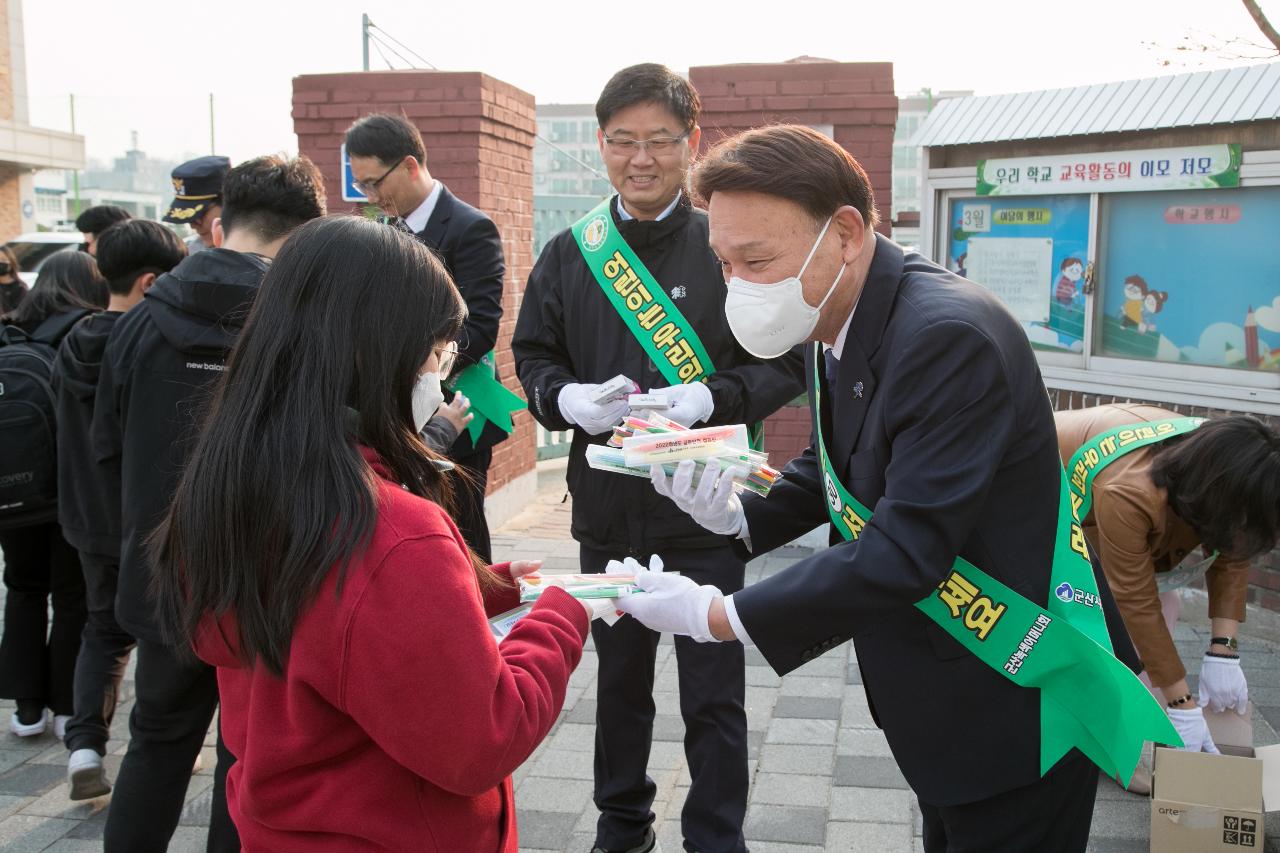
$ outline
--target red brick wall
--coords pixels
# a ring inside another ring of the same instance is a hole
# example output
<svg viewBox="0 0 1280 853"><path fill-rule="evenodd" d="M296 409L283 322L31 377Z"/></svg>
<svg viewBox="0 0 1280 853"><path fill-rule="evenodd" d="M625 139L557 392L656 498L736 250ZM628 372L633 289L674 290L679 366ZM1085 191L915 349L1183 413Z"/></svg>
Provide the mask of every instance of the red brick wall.
<svg viewBox="0 0 1280 853"><path fill-rule="evenodd" d="M898 110L892 63L791 62L775 64L749 64L691 67L689 77L702 99L703 150L723 138L746 129L769 124L790 123L809 125L832 125L834 140L852 154L866 171L877 200L881 223L880 230L888 236L892 210L892 145Z"/></svg>
<svg viewBox="0 0 1280 853"><path fill-rule="evenodd" d="M802 453L810 445L811 431L811 417L809 408L806 401L803 405L787 405L765 421L765 450L769 454L771 466L780 470L789 461Z"/></svg>
<svg viewBox="0 0 1280 853"><path fill-rule="evenodd" d="M832 125L832 138L852 154L866 171L876 197L882 234L890 234L892 187L892 147L898 108L891 63L792 62L773 64L746 64L693 67L688 74L702 101L703 152L722 139L746 129L772 124ZM810 420L807 405L787 406L766 421L766 448L774 465L779 468L809 446Z"/></svg>
<svg viewBox="0 0 1280 853"><path fill-rule="evenodd" d="M1209 417L1236 413L1199 406L1191 406L1084 393L1060 389L1050 389L1049 394L1055 410L1071 410L1115 403L1144 403L1175 411L1187 416ZM1276 550L1255 560L1250 575L1249 602L1274 612L1280 612L1280 550ZM1280 416L1257 416L1276 429L1280 429ZM1197 581L1194 586L1203 590L1203 581Z"/></svg>
<svg viewBox="0 0 1280 853"><path fill-rule="evenodd" d="M480 72L390 71L299 76L293 79L293 115L300 151L316 162L325 177L331 214L352 212L358 206L341 200L340 148L345 130L357 117L376 112L403 113L419 128L426 146L428 170L460 198L492 216L503 238L507 271L497 352L498 375L507 386L523 396L516 380L510 342L524 287L532 265L533 148L536 125L534 96ZM535 467L536 437L534 421L525 413L517 415L514 435L495 449L488 482L490 493Z"/></svg>

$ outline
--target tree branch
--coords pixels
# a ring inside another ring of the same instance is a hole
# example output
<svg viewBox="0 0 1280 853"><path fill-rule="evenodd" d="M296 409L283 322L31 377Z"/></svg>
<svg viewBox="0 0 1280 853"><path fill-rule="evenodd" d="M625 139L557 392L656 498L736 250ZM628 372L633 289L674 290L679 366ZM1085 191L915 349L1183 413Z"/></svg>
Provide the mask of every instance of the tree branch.
<svg viewBox="0 0 1280 853"><path fill-rule="evenodd" d="M1256 0L1242 0L1247 10L1262 33L1278 52L1280 50L1280 34L1269 21Z"/></svg>

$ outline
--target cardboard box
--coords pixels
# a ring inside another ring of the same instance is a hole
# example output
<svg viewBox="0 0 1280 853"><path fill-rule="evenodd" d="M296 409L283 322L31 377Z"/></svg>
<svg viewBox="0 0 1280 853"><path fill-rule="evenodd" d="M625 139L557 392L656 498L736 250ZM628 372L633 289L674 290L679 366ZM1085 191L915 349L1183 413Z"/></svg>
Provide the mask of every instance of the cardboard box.
<svg viewBox="0 0 1280 853"><path fill-rule="evenodd" d="M1263 789L1263 765L1260 759L1156 748L1154 758L1151 828L1151 850L1161 853L1238 853L1263 850L1264 828Z"/></svg>
<svg viewBox="0 0 1280 853"><path fill-rule="evenodd" d="M1280 809L1280 745L1252 748L1252 705L1243 716L1232 711L1205 714L1209 730L1222 754L1191 753L1175 749L1157 748L1154 756L1152 798L1151 851L1162 853L1241 853L1264 850L1264 824L1266 811Z"/></svg>

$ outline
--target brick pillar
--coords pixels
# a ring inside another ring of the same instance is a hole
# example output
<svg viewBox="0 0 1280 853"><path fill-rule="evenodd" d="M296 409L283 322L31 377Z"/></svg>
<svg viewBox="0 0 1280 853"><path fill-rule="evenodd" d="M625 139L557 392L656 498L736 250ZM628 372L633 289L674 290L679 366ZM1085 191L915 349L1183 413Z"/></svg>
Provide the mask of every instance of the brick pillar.
<svg viewBox="0 0 1280 853"><path fill-rule="evenodd" d="M797 61L774 64L745 64L693 67L688 76L702 99L703 152L722 139L750 128L773 124L792 123L830 129L832 138L859 160L872 185L880 218L879 231L888 237L892 215L892 147L898 108L891 63L847 63L820 61ZM807 447L810 430L807 403L803 409L789 405L775 415L766 423L766 448L778 467Z"/></svg>
<svg viewBox="0 0 1280 853"><path fill-rule="evenodd" d="M0 169L0 241L6 241L15 237L22 232L20 170L14 164L4 164ZM14 104L13 77L11 65L11 41L8 2L0 0L0 119L10 121L14 120Z"/></svg>
<svg viewBox="0 0 1280 853"><path fill-rule="evenodd" d="M867 172L875 195L881 222L879 230L887 236L892 215L892 151L898 104L894 91L893 63L849 63L818 61L797 61L774 64L749 64L691 67L689 77L702 99L703 150L727 136L758 126L789 123L832 128L832 139L851 153Z"/></svg>
<svg viewBox="0 0 1280 853"><path fill-rule="evenodd" d="M497 350L498 374L505 385L523 396L515 375L510 343L523 290L532 266L533 149L536 126L534 96L480 72L391 71L298 76L293 79L293 116L300 152L313 159L325 177L330 214L354 212L359 206L341 199L340 149L346 129L357 117L376 112L402 113L419 128L427 151L427 167L434 178L442 180L455 195L490 215L502 235L507 269ZM496 526L535 493L536 432L533 419L524 412L515 416L516 432L496 448L489 474L487 512Z"/></svg>

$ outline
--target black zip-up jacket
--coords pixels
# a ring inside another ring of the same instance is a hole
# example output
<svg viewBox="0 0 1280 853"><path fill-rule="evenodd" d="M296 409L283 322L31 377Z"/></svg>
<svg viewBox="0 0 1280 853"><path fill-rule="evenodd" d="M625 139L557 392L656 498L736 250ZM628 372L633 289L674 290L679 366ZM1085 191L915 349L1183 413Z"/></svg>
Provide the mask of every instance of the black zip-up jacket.
<svg viewBox="0 0 1280 853"><path fill-rule="evenodd" d="M91 438L94 405L100 370L109 335L123 312L104 311L85 318L71 329L59 348L54 370L54 384L57 395L56 406L58 481L58 517L65 539L77 549L118 563L120 548L120 504L118 458L100 465L93 450Z"/></svg>
<svg viewBox="0 0 1280 853"><path fill-rule="evenodd" d="M146 539L166 512L197 431L201 413L246 318L269 260L216 247L188 257L170 272L159 277L140 303L117 321L106 346L94 409L93 446L99 462L119 465L121 505L121 551L116 613L118 624L135 637L163 643L148 594L150 571L146 557Z"/></svg>
<svg viewBox="0 0 1280 853"><path fill-rule="evenodd" d="M570 429L558 406L559 392L567 383L602 383L623 373L647 390L671 385L640 346L588 268L569 229L547 243L528 281L512 342L517 371L535 418L549 430ZM699 426L758 422L804 392L804 369L799 350L769 361L752 357L735 342L724 313L726 291L720 266L709 247L707 214L683 201L662 221L619 220L616 196L610 210L614 225L696 331L717 371L707 381L714 403L713 415ZM568 467L568 487L573 496L572 534L587 547L642 556L662 549L721 547L726 539L702 528L668 499L657 494L647 480L590 469L585 460L586 446L606 443L609 433L593 436L575 428ZM787 460L773 460L779 468Z"/></svg>

